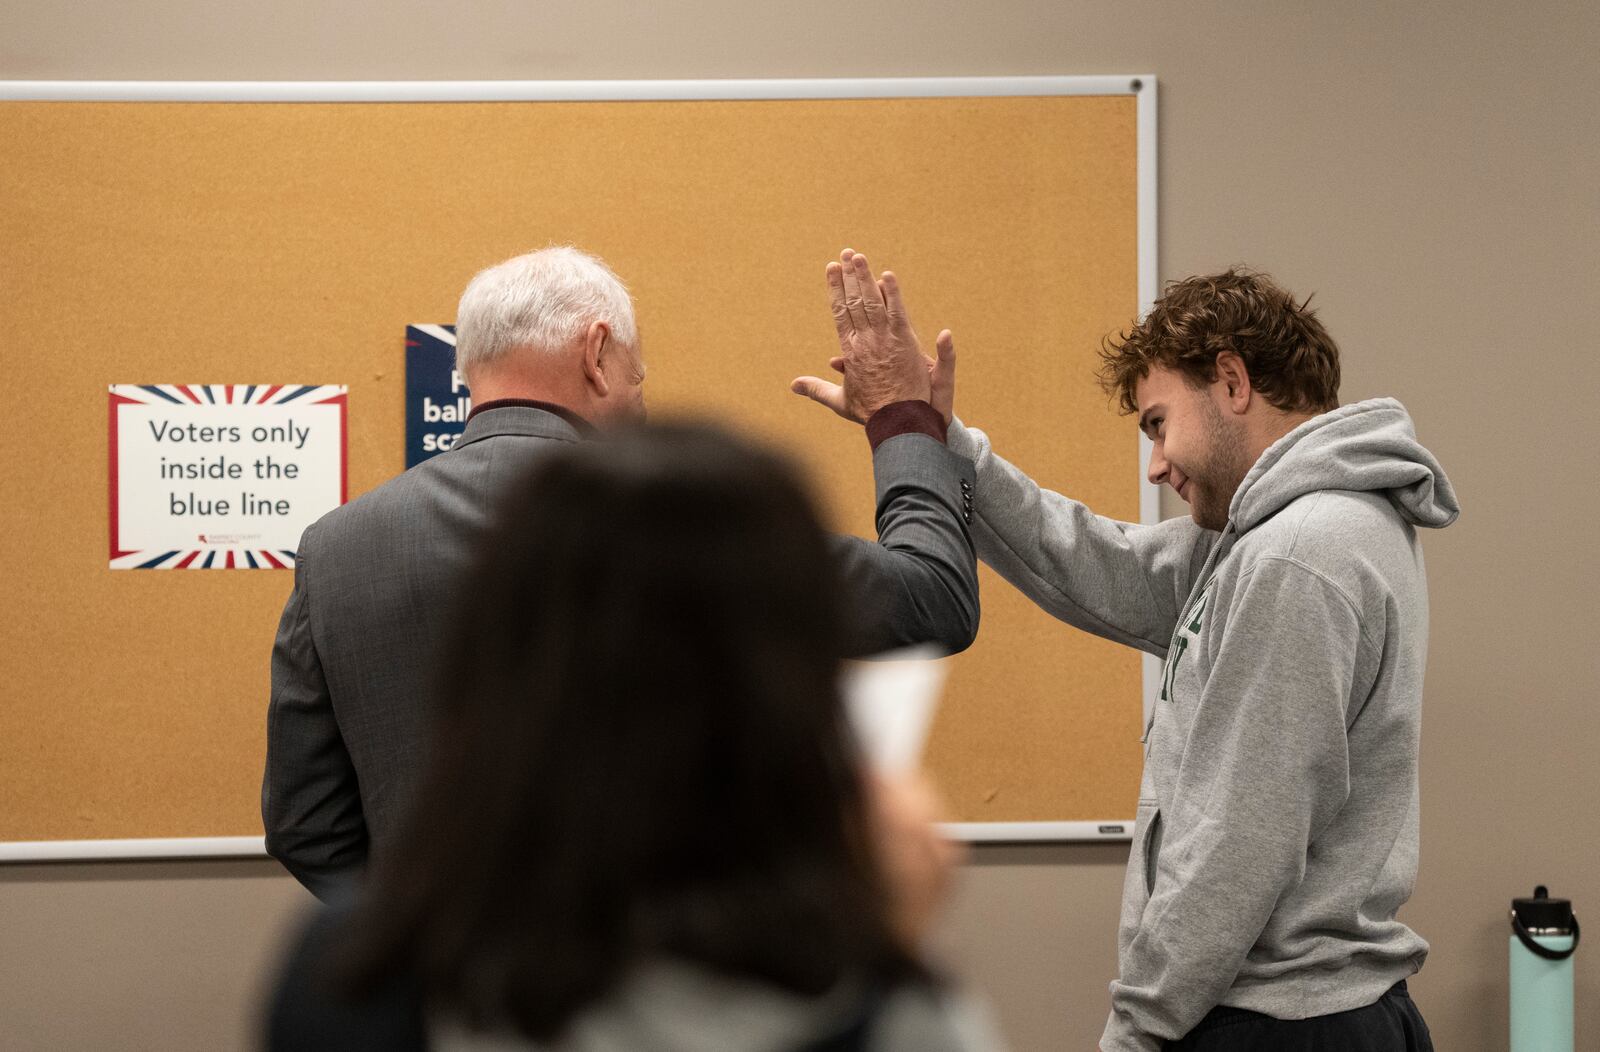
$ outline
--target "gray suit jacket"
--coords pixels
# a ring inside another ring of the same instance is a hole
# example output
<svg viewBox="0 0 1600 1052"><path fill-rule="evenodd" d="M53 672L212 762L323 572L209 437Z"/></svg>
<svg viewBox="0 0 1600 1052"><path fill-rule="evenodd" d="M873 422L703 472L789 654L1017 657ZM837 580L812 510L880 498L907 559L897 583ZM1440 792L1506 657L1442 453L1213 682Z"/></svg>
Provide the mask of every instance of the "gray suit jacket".
<svg viewBox="0 0 1600 1052"><path fill-rule="evenodd" d="M458 585L492 523L493 496L514 482L544 453L581 437L568 422L541 409L515 406L491 409L471 419L455 447L324 516L305 531L298 550L294 589L284 609L274 647L262 808L268 851L313 892L325 898L394 837L420 770L431 706L426 695L434 679L430 663ZM975 558L968 526L973 465L930 437L907 433L882 442L874 454L879 542L839 537L835 550L866 614L852 641L851 653L866 654L920 642L935 642L954 652L971 644L979 614Z"/></svg>

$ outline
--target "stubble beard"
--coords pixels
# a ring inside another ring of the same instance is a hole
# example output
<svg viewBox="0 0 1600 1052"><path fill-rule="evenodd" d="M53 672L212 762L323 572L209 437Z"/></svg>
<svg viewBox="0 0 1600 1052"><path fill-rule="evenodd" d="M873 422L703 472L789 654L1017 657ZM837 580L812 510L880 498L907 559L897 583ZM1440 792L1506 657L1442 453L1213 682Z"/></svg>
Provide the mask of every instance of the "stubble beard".
<svg viewBox="0 0 1600 1052"><path fill-rule="evenodd" d="M1250 468L1245 437L1242 428L1230 425L1210 399L1206 399L1208 449L1204 458L1188 474L1191 497L1191 515L1196 524L1208 530L1222 531L1228 523L1232 500Z"/></svg>

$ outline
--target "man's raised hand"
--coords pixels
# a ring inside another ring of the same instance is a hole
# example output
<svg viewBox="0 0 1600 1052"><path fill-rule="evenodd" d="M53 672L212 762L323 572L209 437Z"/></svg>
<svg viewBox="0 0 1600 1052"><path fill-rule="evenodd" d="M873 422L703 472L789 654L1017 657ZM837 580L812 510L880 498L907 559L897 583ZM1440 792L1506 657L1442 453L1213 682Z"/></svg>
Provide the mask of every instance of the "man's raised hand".
<svg viewBox="0 0 1600 1052"><path fill-rule="evenodd" d="M952 416L954 387L954 350L952 334L944 330L936 340L937 360L925 356L904 308L896 278L887 270L875 281L865 257L846 248L837 263L829 262L826 271L832 310L842 353L829 364L844 377L840 385L810 375L792 381L791 389L830 408L847 419L863 424L874 412L894 402L910 400L930 401L948 422Z"/></svg>

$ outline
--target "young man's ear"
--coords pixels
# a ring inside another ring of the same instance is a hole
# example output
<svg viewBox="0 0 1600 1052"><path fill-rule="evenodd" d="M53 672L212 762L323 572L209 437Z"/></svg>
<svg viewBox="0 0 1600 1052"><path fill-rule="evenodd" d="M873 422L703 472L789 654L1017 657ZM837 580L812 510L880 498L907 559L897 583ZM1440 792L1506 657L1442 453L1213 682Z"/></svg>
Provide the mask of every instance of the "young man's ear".
<svg viewBox="0 0 1600 1052"><path fill-rule="evenodd" d="M609 385L604 373L604 362L614 346L610 338L609 326L604 321L594 321L584 333L583 366L586 380L595 390L599 397L604 398L609 394Z"/></svg>
<svg viewBox="0 0 1600 1052"><path fill-rule="evenodd" d="M1253 393L1247 368L1241 356L1233 351L1223 351L1218 354L1215 361L1216 381L1219 395L1233 412L1242 414L1249 408Z"/></svg>

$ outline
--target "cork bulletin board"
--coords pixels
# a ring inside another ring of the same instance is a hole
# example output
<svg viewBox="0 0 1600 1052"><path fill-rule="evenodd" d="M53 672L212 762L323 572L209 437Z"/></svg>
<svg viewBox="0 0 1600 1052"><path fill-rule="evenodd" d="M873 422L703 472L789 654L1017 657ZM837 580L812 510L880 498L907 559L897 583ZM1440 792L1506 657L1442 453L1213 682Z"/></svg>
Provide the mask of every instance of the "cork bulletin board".
<svg viewBox="0 0 1600 1052"><path fill-rule="evenodd" d="M1093 384L1094 352L1104 334L1127 325L1154 296L1154 80L1147 78L494 85L0 85L0 322L14 376L0 391L8 427L0 460L0 697L0 859L260 852L259 794L272 640L291 572L115 572L107 569L107 384L299 382L348 386L348 488L352 498L403 471L404 328L453 321L457 296L477 269L547 243L573 243L606 259L635 293L653 415L706 414L789 449L810 471L835 528L872 535L871 459L860 431L786 390L792 376L821 371L835 346L822 269L846 245L900 274L913 320L928 343L941 326L955 330L960 361L957 411L1035 478L1119 519L1155 518L1136 431ZM975 646L956 658L927 759L964 835L981 839L1120 837L1136 808L1145 672L1139 655L1055 623L983 568L983 625Z"/></svg>

